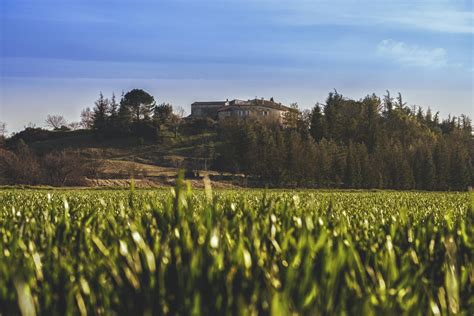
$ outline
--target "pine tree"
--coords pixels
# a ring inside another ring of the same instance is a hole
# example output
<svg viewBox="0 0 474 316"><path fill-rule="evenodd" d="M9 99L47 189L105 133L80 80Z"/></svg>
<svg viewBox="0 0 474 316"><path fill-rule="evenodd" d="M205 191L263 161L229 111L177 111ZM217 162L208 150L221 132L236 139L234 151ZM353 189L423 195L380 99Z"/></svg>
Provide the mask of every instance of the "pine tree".
<svg viewBox="0 0 474 316"><path fill-rule="evenodd" d="M147 121L152 117L153 109L155 105L154 97L148 93L141 89L133 89L125 94L123 97L121 107L125 107L127 111L127 115L130 115L134 122Z"/></svg>
<svg viewBox="0 0 474 316"><path fill-rule="evenodd" d="M285 141L284 136L282 130L278 127L272 127L272 133L274 141L274 145L270 149L272 153L269 158L270 162L270 166L271 177L277 184L281 184L284 180L286 176L285 161L287 154L287 149L285 145Z"/></svg>
<svg viewBox="0 0 474 316"><path fill-rule="evenodd" d="M300 134L295 131L288 131L287 136L286 147L288 148L287 153L286 169L287 169L288 180L293 184L302 185L305 181L306 177L307 169L305 161L305 146Z"/></svg>
<svg viewBox="0 0 474 316"><path fill-rule="evenodd" d="M309 138L304 141L305 150L304 161L304 169L305 167L304 176L304 183L307 185L314 186L315 182L316 166L315 162L317 155L317 151L316 142L311 138Z"/></svg>
<svg viewBox="0 0 474 316"><path fill-rule="evenodd" d="M381 107L381 101L374 93L372 96L368 96L364 99L362 103L364 107L365 114L363 118L364 122L361 123L364 127L364 135L363 140L370 152L372 152L377 145L379 138L379 128L380 122L379 115Z"/></svg>
<svg viewBox="0 0 474 316"><path fill-rule="evenodd" d="M439 190L446 190L449 188L448 183L449 183L450 161L450 155L444 139L441 139L436 145L434 149L433 155L433 159L436 171L435 189Z"/></svg>
<svg viewBox="0 0 474 316"><path fill-rule="evenodd" d="M316 104L314 108L313 108L311 112L310 125L310 133L314 140L318 142L323 138L325 137L325 123L321 108L319 104Z"/></svg>
<svg viewBox="0 0 474 316"><path fill-rule="evenodd" d="M397 99L397 106L400 110L401 109L405 108L406 104L406 102L403 102L403 98L401 93L399 91Z"/></svg>
<svg viewBox="0 0 474 316"><path fill-rule="evenodd" d="M435 164L434 163L431 151L430 149L426 149L425 152L425 157L423 169L423 176L424 188L422 189L428 190L432 190L435 188L436 178Z"/></svg>
<svg viewBox="0 0 474 316"><path fill-rule="evenodd" d="M244 122L241 126L238 134L236 151L239 153L239 159L240 171L247 175L253 174L254 168L254 163L258 158L256 154L256 150L257 144L256 142L257 138L255 132L250 123Z"/></svg>
<svg viewBox="0 0 474 316"><path fill-rule="evenodd" d="M397 141L391 146L391 150L387 151L386 155L388 158L389 163L388 165L389 173L388 177L390 181L390 187L396 189L408 189L412 188L413 184L413 173L403 148L399 141Z"/></svg>
<svg viewBox="0 0 474 316"><path fill-rule="evenodd" d="M452 151L451 162L451 178L450 185L452 189L459 190L465 190L470 184L472 167L470 163L469 155L467 149L459 145L455 145Z"/></svg>
<svg viewBox="0 0 474 316"><path fill-rule="evenodd" d="M107 128L108 119L109 107L109 103L108 99L105 99L102 93L103 92L100 92L99 99L95 102L95 106L93 110L93 129L100 131L102 131Z"/></svg>
<svg viewBox="0 0 474 316"><path fill-rule="evenodd" d="M425 121L424 117L423 110L419 105L418 107L416 117L419 122L422 123Z"/></svg>
<svg viewBox="0 0 474 316"><path fill-rule="evenodd" d="M436 182L435 165L433 159L431 150L425 145L419 145L415 152L413 166L413 171L415 179L416 188L422 190L433 190L436 186Z"/></svg>
<svg viewBox="0 0 474 316"><path fill-rule="evenodd" d="M167 103L163 103L156 106L155 105L153 117L155 121L158 124L166 124L170 122L173 114L173 108L171 104Z"/></svg>
<svg viewBox="0 0 474 316"><path fill-rule="evenodd" d="M109 114L111 121L115 121L117 118L118 117L119 105L116 100L115 94L113 93L110 101L109 110Z"/></svg>
<svg viewBox="0 0 474 316"><path fill-rule="evenodd" d="M399 162L398 184L397 188L406 190L408 189L412 189L413 187L414 180L413 179L413 173L408 161L404 156L401 156Z"/></svg>
<svg viewBox="0 0 474 316"><path fill-rule="evenodd" d="M132 122L132 114L130 106L126 101L124 97L124 93L122 93L119 110L118 113L118 121L121 129L124 130L129 130Z"/></svg>
<svg viewBox="0 0 474 316"><path fill-rule="evenodd" d="M384 97L383 101L384 105L384 116L388 118L393 109L393 97L391 97L390 93L387 89L386 93L387 93Z"/></svg>
<svg viewBox="0 0 474 316"><path fill-rule="evenodd" d="M344 182L346 187L353 188L357 187L358 180L358 163L353 143L350 141L348 145L346 157L346 166Z"/></svg>
<svg viewBox="0 0 474 316"><path fill-rule="evenodd" d="M330 139L343 140L344 131L346 127L343 121L341 113L341 109L343 105L344 101L343 96L338 94L336 90L333 94L333 92L329 93L328 97L326 100L326 105L324 108L324 115L327 128L327 137Z"/></svg>
<svg viewBox="0 0 474 316"><path fill-rule="evenodd" d="M420 190L423 189L424 185L423 180L424 159L424 155L422 150L420 146L418 146L415 151L414 153L413 160L413 171L415 184L415 188Z"/></svg>
<svg viewBox="0 0 474 316"><path fill-rule="evenodd" d="M331 143L331 162L332 162L330 174L332 179L333 184L338 187L341 186L344 179L346 168L346 157L347 155L346 150L346 146L336 144L333 140Z"/></svg>
<svg viewBox="0 0 474 316"><path fill-rule="evenodd" d="M323 139L317 146L315 162L316 166L315 170L316 176L316 181L319 187L323 187L328 185L329 175L332 163L331 162L328 150L329 145L327 140Z"/></svg>

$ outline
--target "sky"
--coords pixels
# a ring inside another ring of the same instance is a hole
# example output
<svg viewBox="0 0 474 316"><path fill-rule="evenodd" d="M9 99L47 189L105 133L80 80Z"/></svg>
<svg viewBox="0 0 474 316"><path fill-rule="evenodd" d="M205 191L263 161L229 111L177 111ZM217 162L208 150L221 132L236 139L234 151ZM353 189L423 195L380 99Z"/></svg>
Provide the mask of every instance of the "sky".
<svg viewBox="0 0 474 316"><path fill-rule="evenodd" d="M441 116L466 114L472 117L474 113L473 61L474 39L474 13L472 0L184 0L0 0L0 121L6 122L9 132L15 132L30 124L42 127L47 114L62 114L70 121L79 121L81 109L92 107L100 92L106 96L117 95L134 88L143 88L154 96L158 103L167 102L180 106L190 113L190 104L197 100L249 99L256 97L272 98L285 104L297 102L302 109L311 108L317 102L324 103L328 93L335 89L346 97L359 99L372 92L380 96L388 89L393 95L400 91L409 105L419 105L440 112Z"/></svg>

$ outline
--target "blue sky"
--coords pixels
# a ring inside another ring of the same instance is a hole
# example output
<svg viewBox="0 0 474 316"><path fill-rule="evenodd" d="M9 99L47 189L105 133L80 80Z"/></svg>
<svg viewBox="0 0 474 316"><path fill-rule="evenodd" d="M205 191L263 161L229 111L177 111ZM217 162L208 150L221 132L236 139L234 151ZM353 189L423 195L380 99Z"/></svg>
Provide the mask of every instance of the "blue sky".
<svg viewBox="0 0 474 316"><path fill-rule="evenodd" d="M7 121L9 131L17 131L30 122L42 126L47 113L62 114L72 121L78 121L81 109L92 105L101 90L106 96L136 87L143 88L153 94L158 102L169 102L188 111L192 101L231 98L273 97L284 103L298 102L301 108L310 108L317 102L324 102L327 93L335 88L345 96L358 99L372 92L382 95L387 88L394 94L401 91L408 103L429 107L443 115L474 114L473 59L474 14L472 0L372 0L284 0L0 0L1 59L0 64L0 121Z"/></svg>

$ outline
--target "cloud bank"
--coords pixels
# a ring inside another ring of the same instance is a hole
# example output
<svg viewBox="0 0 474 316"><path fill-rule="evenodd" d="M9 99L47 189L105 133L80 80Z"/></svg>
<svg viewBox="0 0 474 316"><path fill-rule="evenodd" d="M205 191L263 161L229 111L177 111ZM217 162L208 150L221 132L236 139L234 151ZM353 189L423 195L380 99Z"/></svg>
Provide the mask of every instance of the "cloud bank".
<svg viewBox="0 0 474 316"><path fill-rule="evenodd" d="M384 56L402 65L433 68L438 68L446 66L448 63L446 50L442 48L429 49L420 47L416 45L410 45L403 42L395 41L391 39L384 39L377 46L377 53L382 56Z"/></svg>

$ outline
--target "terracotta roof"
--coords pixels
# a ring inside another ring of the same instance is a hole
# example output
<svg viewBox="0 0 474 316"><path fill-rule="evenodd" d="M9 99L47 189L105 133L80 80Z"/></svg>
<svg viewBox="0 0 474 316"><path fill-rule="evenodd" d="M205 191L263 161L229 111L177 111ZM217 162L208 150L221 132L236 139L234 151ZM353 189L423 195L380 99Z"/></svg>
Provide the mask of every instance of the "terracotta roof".
<svg viewBox="0 0 474 316"><path fill-rule="evenodd" d="M236 104L231 101L231 105L222 107L217 110L218 112L237 108L260 106L279 110L284 111L295 111L296 109L291 108L275 102L267 100L255 99L251 100L245 101L239 104Z"/></svg>
<svg viewBox="0 0 474 316"><path fill-rule="evenodd" d="M258 99L254 99L252 100L248 100L253 104L251 105L255 105L262 106L272 108L285 111L293 111L294 109L281 104L282 103L277 103L273 101L267 100Z"/></svg>
<svg viewBox="0 0 474 316"><path fill-rule="evenodd" d="M195 102L190 105L223 105L221 106L225 105L226 101L213 101L205 102L201 101L199 102Z"/></svg>

